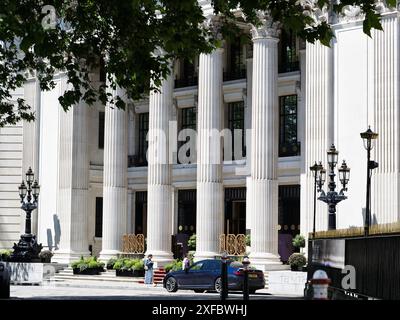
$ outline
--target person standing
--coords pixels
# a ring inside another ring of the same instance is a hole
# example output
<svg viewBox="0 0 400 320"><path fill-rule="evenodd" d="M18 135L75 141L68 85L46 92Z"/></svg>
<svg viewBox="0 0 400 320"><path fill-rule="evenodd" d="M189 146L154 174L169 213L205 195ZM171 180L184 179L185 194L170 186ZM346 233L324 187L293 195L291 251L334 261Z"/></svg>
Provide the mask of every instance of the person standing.
<svg viewBox="0 0 400 320"><path fill-rule="evenodd" d="M153 267L154 263L152 260L152 254L149 254L147 258L144 259L145 278L144 281L145 284L152 284L153 282Z"/></svg>
<svg viewBox="0 0 400 320"><path fill-rule="evenodd" d="M185 254L184 257L182 264L182 268L185 272L189 272L188 271L190 267L190 259L189 259L187 254Z"/></svg>

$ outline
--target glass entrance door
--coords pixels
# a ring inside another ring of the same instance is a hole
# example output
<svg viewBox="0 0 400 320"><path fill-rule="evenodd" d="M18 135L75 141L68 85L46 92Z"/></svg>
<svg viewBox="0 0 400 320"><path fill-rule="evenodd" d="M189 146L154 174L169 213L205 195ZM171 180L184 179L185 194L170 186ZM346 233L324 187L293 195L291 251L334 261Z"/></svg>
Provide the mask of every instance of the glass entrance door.
<svg viewBox="0 0 400 320"><path fill-rule="evenodd" d="M225 215L224 234L246 234L246 188L225 188Z"/></svg>

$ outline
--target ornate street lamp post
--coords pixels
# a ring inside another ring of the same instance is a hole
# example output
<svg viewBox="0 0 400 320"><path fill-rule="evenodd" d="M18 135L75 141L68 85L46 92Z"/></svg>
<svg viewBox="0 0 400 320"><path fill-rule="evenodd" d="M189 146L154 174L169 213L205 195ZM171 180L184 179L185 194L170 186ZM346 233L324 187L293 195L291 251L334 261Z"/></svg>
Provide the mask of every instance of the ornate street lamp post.
<svg viewBox="0 0 400 320"><path fill-rule="evenodd" d="M341 166L338 170L339 174L339 179L342 184L342 188L338 194L335 190L336 188L335 177L336 175L334 170L337 164L338 160L338 152L333 144L327 152L327 157L329 168L329 181L328 188L329 190L326 194L322 188L325 180L322 176L324 169L320 170L321 177L318 180L318 192L322 192L318 199L328 204L329 217L328 220L328 230L336 230L336 205L343 200L348 198L344 195L344 191L347 191L347 185L349 181L350 173L350 169L344 160Z"/></svg>
<svg viewBox="0 0 400 320"><path fill-rule="evenodd" d="M321 162L317 165L316 161L314 165L310 167L310 169L313 173L314 179L314 199L313 218L313 238L315 238L316 218L316 202L317 186L321 185L321 180L322 178L325 182L325 173L324 175L322 174L327 172L323 169Z"/></svg>
<svg viewBox="0 0 400 320"><path fill-rule="evenodd" d="M14 249L13 253L11 257L11 261L26 262L34 261L39 259L38 255L42 249L42 245L37 243L36 236L31 233L31 214L33 210L37 208L38 199L39 195L40 187L37 181L34 181L34 173L30 167L26 173L26 185L23 180L19 188L19 194L21 201L21 209L26 212L25 229L25 233L21 235L21 238L17 244L14 243Z"/></svg>
<svg viewBox="0 0 400 320"><path fill-rule="evenodd" d="M371 180L372 170L378 167L378 163L374 161L370 160L371 152L373 148L375 141L378 137L378 133L373 132L369 127L367 131L360 133L360 135L363 140L365 149L367 150L367 181L366 204L366 208L364 226L364 232L365 236L368 236L371 223L370 203L371 185Z"/></svg>

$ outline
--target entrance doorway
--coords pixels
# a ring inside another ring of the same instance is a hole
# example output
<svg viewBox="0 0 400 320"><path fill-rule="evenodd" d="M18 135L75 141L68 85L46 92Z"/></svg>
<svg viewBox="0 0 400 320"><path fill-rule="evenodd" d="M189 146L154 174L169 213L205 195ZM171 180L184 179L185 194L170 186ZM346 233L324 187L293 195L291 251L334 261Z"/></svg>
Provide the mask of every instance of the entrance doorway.
<svg viewBox="0 0 400 320"><path fill-rule="evenodd" d="M279 246L278 250L282 261L286 262L291 254L294 252L294 248L292 244L292 239L298 234L300 234L300 185L286 185L282 186L279 186L279 209L278 228Z"/></svg>
<svg viewBox="0 0 400 320"><path fill-rule="evenodd" d="M225 188L225 213L224 234L246 234L246 188Z"/></svg>
<svg viewBox="0 0 400 320"><path fill-rule="evenodd" d="M135 192L135 234L143 234L146 239L147 233L147 191L143 191L139 192Z"/></svg>

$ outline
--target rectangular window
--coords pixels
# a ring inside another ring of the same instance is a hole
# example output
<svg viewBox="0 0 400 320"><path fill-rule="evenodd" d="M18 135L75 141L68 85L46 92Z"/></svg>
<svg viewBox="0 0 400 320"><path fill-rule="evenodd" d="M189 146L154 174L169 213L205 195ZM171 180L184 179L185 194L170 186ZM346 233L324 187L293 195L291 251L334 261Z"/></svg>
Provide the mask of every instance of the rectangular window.
<svg viewBox="0 0 400 320"><path fill-rule="evenodd" d="M279 156L282 157L295 156L300 155L300 144L297 138L297 95L290 95L286 96L280 96L280 125L279 148Z"/></svg>
<svg viewBox="0 0 400 320"><path fill-rule="evenodd" d="M147 164L147 160L146 155L148 147L148 142L146 138L148 133L149 127L149 113L140 113L139 115L138 136L139 140L138 147L138 156L137 165L140 166L146 166Z"/></svg>
<svg viewBox="0 0 400 320"><path fill-rule="evenodd" d="M100 149L104 149L104 136L105 118L105 112L99 112L99 116L98 131L98 148Z"/></svg>
<svg viewBox="0 0 400 320"><path fill-rule="evenodd" d="M189 129L196 130L196 125L197 127L196 120L196 109L195 107L191 107L189 108L184 108L180 109L180 120L181 118L180 127L180 131L185 129ZM188 138L187 136L185 141L178 141L178 150L183 145L189 141L189 136ZM191 149L187 150L186 155L189 159L190 153ZM178 158L178 163L180 163L179 160Z"/></svg>
<svg viewBox="0 0 400 320"><path fill-rule="evenodd" d="M95 237L102 237L102 230L103 212L103 198L101 197L96 197L95 214Z"/></svg>
<svg viewBox="0 0 400 320"><path fill-rule="evenodd" d="M297 71L299 70L299 66L298 49L296 36L292 33L287 33L289 32L282 31L280 39L279 50L279 73L283 73Z"/></svg>
<svg viewBox="0 0 400 320"><path fill-rule="evenodd" d="M175 88L179 88L191 86L196 86L198 83L198 76L196 72L196 63L194 60L193 62L188 60L189 59L184 59L180 61L180 71L179 76L175 81Z"/></svg>
<svg viewBox="0 0 400 320"><path fill-rule="evenodd" d="M224 81L227 81L241 79L246 79L246 71L245 60L244 56L243 43L240 37L238 37L230 43L230 49L228 55L229 55L228 62L228 72L224 72Z"/></svg>
<svg viewBox="0 0 400 320"><path fill-rule="evenodd" d="M232 134L232 160L239 160L246 155L244 142L245 143L244 109L244 101L228 103L228 127ZM241 155L240 159L235 159L235 155L239 150L235 153L235 139L238 139L235 135L235 129L239 129L243 131L242 132L240 138L241 140L239 145L237 140L236 145L241 147Z"/></svg>

